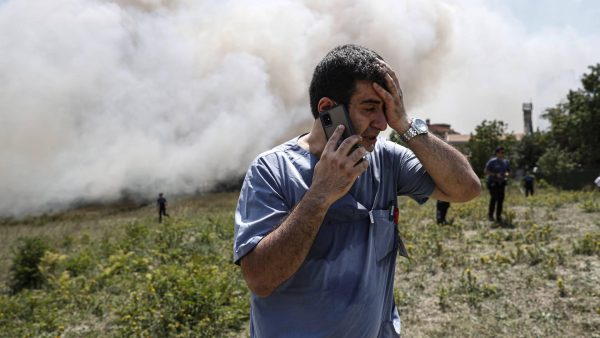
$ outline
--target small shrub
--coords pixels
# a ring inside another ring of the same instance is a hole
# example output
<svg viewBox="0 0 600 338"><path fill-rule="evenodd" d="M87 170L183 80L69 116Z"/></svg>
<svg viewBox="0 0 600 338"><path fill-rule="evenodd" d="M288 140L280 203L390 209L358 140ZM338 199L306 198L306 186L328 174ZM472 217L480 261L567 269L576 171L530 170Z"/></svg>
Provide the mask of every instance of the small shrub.
<svg viewBox="0 0 600 338"><path fill-rule="evenodd" d="M464 269L464 271L460 280L460 285L456 291L466 296L466 300L468 305L474 308L479 308L479 304L486 298L490 298L498 296L499 292L496 286L492 284L482 283L479 282L477 277L470 268Z"/></svg>
<svg viewBox="0 0 600 338"><path fill-rule="evenodd" d="M587 233L581 240L577 240L573 243L574 253L577 254L586 255L590 256L596 254L600 255L600 233L593 233L595 234Z"/></svg>
<svg viewBox="0 0 600 338"><path fill-rule="evenodd" d="M44 280L43 276L38 268L40 262L46 251L50 249L46 239L41 237L25 237L18 239L16 249L14 249L14 255L10 271L10 277L8 285L12 293L17 293L23 289L28 288L40 288L43 284Z"/></svg>
<svg viewBox="0 0 600 338"><path fill-rule="evenodd" d="M515 222L516 218L516 214L515 211L511 210L509 210L505 212L504 222L506 226L508 226L512 227L516 226Z"/></svg>
<svg viewBox="0 0 600 338"><path fill-rule="evenodd" d="M438 304L442 312L446 312L449 308L450 307L449 302L449 290L443 287L439 287L437 292L438 296Z"/></svg>
<svg viewBox="0 0 600 338"><path fill-rule="evenodd" d="M560 276L557 280L557 285L559 292L559 296L561 297L565 297L567 296L567 292L565 286L564 281Z"/></svg>
<svg viewBox="0 0 600 338"><path fill-rule="evenodd" d="M132 222L125 227L125 233L127 237L128 238L134 242L142 239L148 236L149 230L147 226L141 223L137 222Z"/></svg>
<svg viewBox="0 0 600 338"><path fill-rule="evenodd" d="M66 235L63 240L63 244L62 242L63 247L67 248L71 248L75 241L74 237L71 235Z"/></svg>
<svg viewBox="0 0 600 338"><path fill-rule="evenodd" d="M514 254L512 250L510 253L512 258L510 258L502 254L498 251L495 254L493 259L498 265L507 264L513 264L514 261L519 260L519 258L522 253L522 252L519 247L518 249Z"/></svg>
<svg viewBox="0 0 600 338"><path fill-rule="evenodd" d="M592 213L600 211L600 202L597 201L591 198L586 200L584 200L581 204L580 202L580 207L584 212L588 213Z"/></svg>
<svg viewBox="0 0 600 338"><path fill-rule="evenodd" d="M66 269L68 271L73 275L71 276L76 276L80 275L84 272L91 268L94 260L88 251L84 251L80 253L68 258L65 263Z"/></svg>
<svg viewBox="0 0 600 338"><path fill-rule="evenodd" d="M517 245L515 249L510 251L510 259L507 261L513 264L517 264L521 263L525 261L525 249L524 251L525 246L523 245Z"/></svg>
<svg viewBox="0 0 600 338"><path fill-rule="evenodd" d="M529 266L534 266L538 264L543 262L546 257L546 254L544 249L538 246L525 246L525 250L527 254L527 258Z"/></svg>
<svg viewBox="0 0 600 338"><path fill-rule="evenodd" d="M543 179L539 179L536 185L538 189L547 189L551 187L552 187L547 181Z"/></svg>
<svg viewBox="0 0 600 338"><path fill-rule="evenodd" d="M412 305L412 299L410 294L397 288L396 287L393 291L395 303L399 306L402 307L406 307Z"/></svg>
<svg viewBox="0 0 600 338"><path fill-rule="evenodd" d="M90 234L86 232L84 232L80 237L80 243L83 245L88 245L90 243L91 239Z"/></svg>
<svg viewBox="0 0 600 338"><path fill-rule="evenodd" d="M480 261L482 265L488 265L490 262L490 257L488 255L484 255L480 257Z"/></svg>
<svg viewBox="0 0 600 338"><path fill-rule="evenodd" d="M131 293L124 307L117 312L119 316L118 322L122 325L120 333L124 336L147 336L155 337L180 335L206 337L215 337L232 325L241 325L247 318L247 294L240 279L234 277L237 267L227 264L216 257L208 257L189 262L183 266L176 264L164 264L151 273L147 273L144 280L139 282L139 288ZM213 266L210 262L219 264Z"/></svg>
<svg viewBox="0 0 600 338"><path fill-rule="evenodd" d="M541 227L534 223L531 228L524 234L524 239L526 243L531 244L543 242L544 243L549 243L553 238L553 228L548 225Z"/></svg>

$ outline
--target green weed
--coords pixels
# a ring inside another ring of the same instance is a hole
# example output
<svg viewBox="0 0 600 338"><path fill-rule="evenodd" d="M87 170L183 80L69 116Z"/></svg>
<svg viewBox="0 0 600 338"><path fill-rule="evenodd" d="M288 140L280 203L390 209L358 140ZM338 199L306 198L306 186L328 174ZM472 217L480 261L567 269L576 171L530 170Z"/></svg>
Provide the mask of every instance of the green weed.
<svg viewBox="0 0 600 338"><path fill-rule="evenodd" d="M217 194L206 197L172 202L170 211L171 217L161 224L156 223L154 207L116 211L105 208L94 208L0 225L0 264L0 277L9 271L23 241L15 240L24 234L45 239L45 247L35 255L39 259L28 265L39 273L37 288L23 288L17 293L9 293L7 278L0 287L0 336L17 337L235 337L248 336L249 293L238 267L231 263L233 216L237 194ZM507 189L506 210L515 228L492 228L487 220L487 195L464 204L452 203L448 216L454 223L444 227L435 225L435 205L430 202L420 207L412 199L401 198L399 230L412 259L397 259L394 298L401 314L404 336L464 337L527 336L586 336L599 330L597 278L600 274L600 224L594 212L584 212L581 205L597 195L539 187L535 197L524 198L514 186Z"/></svg>
<svg viewBox="0 0 600 338"><path fill-rule="evenodd" d="M449 293L448 289L442 286L440 287L439 287L437 291L438 299L438 305L440 309L442 312L446 312L450 307L449 297Z"/></svg>
<svg viewBox="0 0 600 338"><path fill-rule="evenodd" d="M499 296L499 290L495 285L486 283L480 283L477 276L473 272L470 267L464 270L464 271L460 280L459 286L456 292L464 295L469 306L479 309L480 303L486 298Z"/></svg>
<svg viewBox="0 0 600 338"><path fill-rule="evenodd" d="M21 292L12 295L0 293L0 325L7 336L95 336L112 337L135 336L162 337L166 336L199 337L225 336L240 329L247 321L249 313L249 294L238 267L231 263L230 238L224 238L233 231L220 229L232 228L233 206L224 211L219 209L197 217L192 222L174 217L161 224L140 220L123 223L121 235L106 233L93 240L90 234L73 235L68 240L68 245L52 248L42 239L24 239L18 242L14 258L14 275ZM202 233L215 233L207 243L200 239Z"/></svg>
<svg viewBox="0 0 600 338"><path fill-rule="evenodd" d="M26 288L39 288L44 284L44 279L41 272L39 271L38 266L47 250L49 250L49 245L47 239L42 237L24 237L19 239L14 250L14 255L10 271L10 275L9 288L12 293L16 293Z"/></svg>
<svg viewBox="0 0 600 338"><path fill-rule="evenodd" d="M600 255L600 231L595 233L588 233L583 236L583 238L575 240L573 244L574 253L582 255Z"/></svg>
<svg viewBox="0 0 600 338"><path fill-rule="evenodd" d="M599 212L600 210L600 202L596 199L590 198L580 203L580 207L584 212L589 213Z"/></svg>

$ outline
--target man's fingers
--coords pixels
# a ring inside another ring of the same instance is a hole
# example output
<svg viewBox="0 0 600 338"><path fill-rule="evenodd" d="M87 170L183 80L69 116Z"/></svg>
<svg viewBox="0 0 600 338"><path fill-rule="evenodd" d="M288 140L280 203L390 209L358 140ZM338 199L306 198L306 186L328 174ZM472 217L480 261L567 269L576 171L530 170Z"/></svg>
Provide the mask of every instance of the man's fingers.
<svg viewBox="0 0 600 338"><path fill-rule="evenodd" d="M388 87L388 89L393 96L397 96L402 97L402 92L400 84L398 78L395 73L388 64L381 60L380 59L379 64L383 69L386 73L386 80Z"/></svg>
<svg viewBox="0 0 600 338"><path fill-rule="evenodd" d="M339 152L344 155L347 156L350 152L353 146L358 143L362 140L362 137L358 135L352 135L344 140L340 145L338 149Z"/></svg>
<svg viewBox="0 0 600 338"><path fill-rule="evenodd" d="M336 150L336 148L339 141L342 136L345 127L343 125L339 125L334 131L332 135L328 141L325 146L324 151L331 152L337 151Z"/></svg>
<svg viewBox="0 0 600 338"><path fill-rule="evenodd" d="M386 107L391 107L395 106L394 98L390 92L389 92L384 88L380 85L374 81L373 86L375 90L384 101Z"/></svg>
<svg viewBox="0 0 600 338"><path fill-rule="evenodd" d="M366 149L364 147L360 146L352 152L349 156L350 159L353 165L355 165L367 155L368 153Z"/></svg>
<svg viewBox="0 0 600 338"><path fill-rule="evenodd" d="M400 89L400 86L399 81L395 73L389 65L382 60L379 60L379 65L384 69L387 74L389 74L392 79L395 86L399 89Z"/></svg>
<svg viewBox="0 0 600 338"><path fill-rule="evenodd" d="M399 85L394 80L390 74L386 74L386 81L388 85L389 91L390 94L395 98L401 99L402 95Z"/></svg>
<svg viewBox="0 0 600 338"><path fill-rule="evenodd" d="M352 168L353 174L353 175L357 177L359 176L368 169L369 163L369 161L365 159L360 162L359 162Z"/></svg>

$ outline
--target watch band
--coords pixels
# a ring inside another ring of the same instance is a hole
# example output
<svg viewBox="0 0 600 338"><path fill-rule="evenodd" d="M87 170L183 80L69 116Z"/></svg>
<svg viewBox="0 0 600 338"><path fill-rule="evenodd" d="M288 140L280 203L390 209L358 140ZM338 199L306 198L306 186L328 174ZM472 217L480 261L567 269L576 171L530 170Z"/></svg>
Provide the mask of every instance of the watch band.
<svg viewBox="0 0 600 338"><path fill-rule="evenodd" d="M400 139L405 143L406 143L413 138L418 135L426 134L428 133L428 129L423 120L419 119L414 119L414 117L411 121L410 127L409 128L404 134L400 135Z"/></svg>
<svg viewBox="0 0 600 338"><path fill-rule="evenodd" d="M400 135L401 140L405 143L417 135L418 131L412 126L412 122L410 127L404 134Z"/></svg>

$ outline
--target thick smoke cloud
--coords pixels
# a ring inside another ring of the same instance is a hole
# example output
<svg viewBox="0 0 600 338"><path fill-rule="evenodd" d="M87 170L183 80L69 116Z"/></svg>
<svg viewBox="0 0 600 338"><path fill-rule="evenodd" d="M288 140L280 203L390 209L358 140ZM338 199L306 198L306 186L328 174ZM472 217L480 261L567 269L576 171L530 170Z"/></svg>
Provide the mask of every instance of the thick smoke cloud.
<svg viewBox="0 0 600 338"><path fill-rule="evenodd" d="M319 59L336 44L357 43L377 50L394 66L401 79L409 108L416 115L451 124L460 131L468 132L484 118L500 118L517 130L521 129L520 103L530 98L551 105L577 84L578 77L598 54L599 41L580 36L568 30L527 37L514 23L474 2L406 1L258 1L126 0L114 1L86 0L11 0L0 3L0 140L0 216L15 216L59 210L81 201L112 201L126 194L153 197L160 191L170 194L186 194L209 189L217 182L241 175L251 160L259 153L307 129L311 122L307 93L311 73Z"/></svg>

